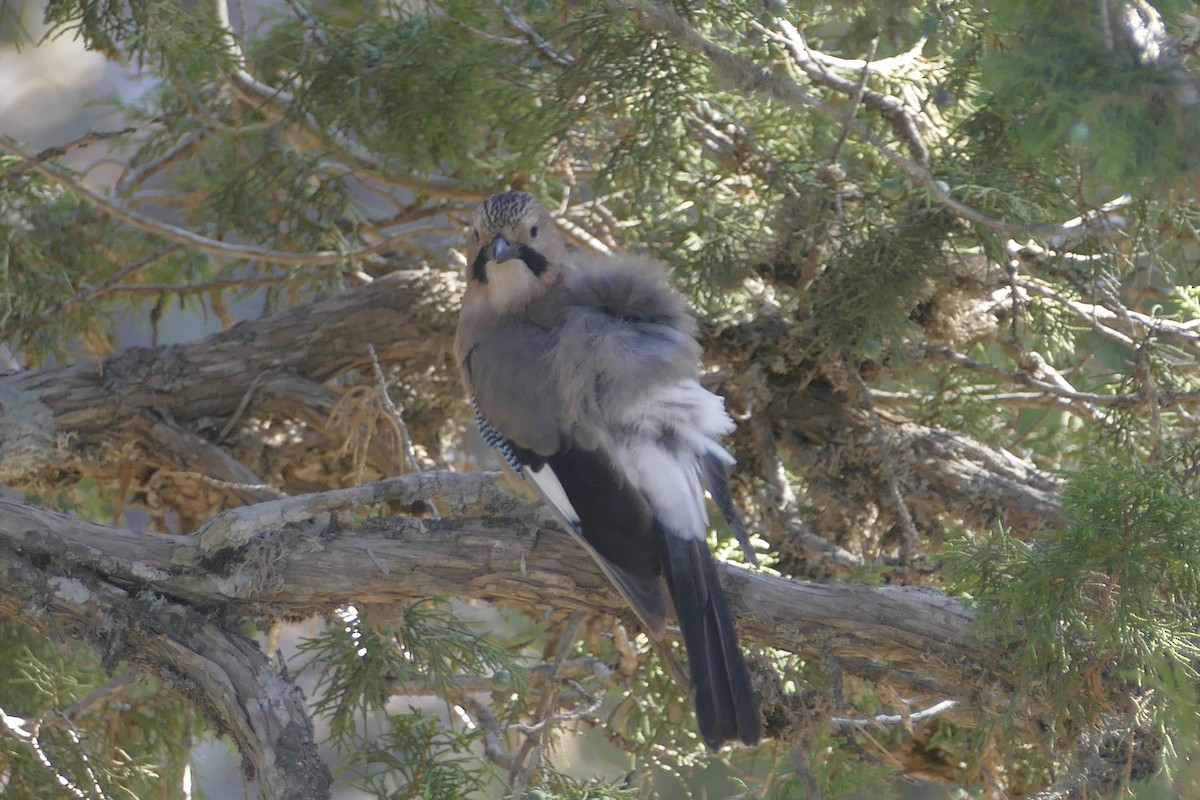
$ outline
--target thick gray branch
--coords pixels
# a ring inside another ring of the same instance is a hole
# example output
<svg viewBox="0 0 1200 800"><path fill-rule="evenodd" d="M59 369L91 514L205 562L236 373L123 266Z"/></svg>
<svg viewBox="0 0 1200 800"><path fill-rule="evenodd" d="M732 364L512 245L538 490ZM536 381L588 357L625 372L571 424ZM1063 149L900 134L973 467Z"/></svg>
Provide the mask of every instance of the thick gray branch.
<svg viewBox="0 0 1200 800"><path fill-rule="evenodd" d="M56 429L86 436L124 422L131 408L148 407L165 409L181 422L231 413L254 379L261 375L292 372L320 382L347 370L369 365L366 344L374 344L381 361L441 358L446 342L430 336L430 315L420 313L423 293L438 277L425 271L394 272L368 285L350 289L329 298L239 325L195 343L154 348L131 348L101 361L4 376L0 385L15 391L31 393L52 410Z"/></svg>
<svg viewBox="0 0 1200 800"><path fill-rule="evenodd" d="M243 756L246 770L264 798L328 798L331 775L318 757L313 731L301 691L272 665L254 642L214 621L203 608L169 599L135 583L117 584L102 574L91 575L68 568L71 560L65 552L51 558L53 566L42 565L48 553L33 542L65 544L55 531L90 539L104 528L16 503L5 507L6 534L0 544L0 615L15 618L45 632L64 633L91 644L105 655L106 664L128 661L153 674L194 700L220 732L232 735ZM118 548L111 559L136 571L140 568L125 560L132 553ZM153 540L153 534L137 538Z"/></svg>
<svg viewBox="0 0 1200 800"><path fill-rule="evenodd" d="M200 420L214 420L219 431L246 411L244 399L250 395L252 409L281 405L281 392L293 407L311 400L317 405L308 416L327 418L332 398L320 383L342 373L370 365L366 345L373 345L381 362L421 369L448 364L458 286L453 275L422 271L396 272L367 285L237 326L194 343L154 348L132 348L100 361L0 376L0 486L25 489L68 484L79 474L91 476L103 485L129 486L125 471L137 471L137 481L147 481L156 468L196 474L250 487L264 480L205 440L190 434ZM185 510L202 520L219 501L223 492L207 492L213 496L190 507L186 497L174 497ZM261 499L263 495L247 490L231 493L241 503Z"/></svg>
<svg viewBox="0 0 1200 800"><path fill-rule="evenodd" d="M1000 522L1022 538L1060 525L1062 479L1038 469L1035 465L1005 450L953 431L883 415L890 457L898 476L904 498L920 529L936 529L937 520L944 515L985 531ZM826 507L845 505L848 520L866 497L877 498L886 490L883 476L879 474L881 456L876 445L872 420L824 380L814 380L800 393L782 396L769 409L784 433L781 439L810 485L810 500ZM836 528L830 523L819 532L836 539Z"/></svg>
<svg viewBox="0 0 1200 800"><path fill-rule="evenodd" d="M300 420L311 430L322 431L340 395L323 382L344 372L369 366L366 344L372 344L383 364L399 364L423 376L452 369L451 345L459 287L455 275L419 271L396 273L334 296L238 326L195 343L149 349L135 348L96 362L0 377L0 486L37 490L68 485L83 474L118 492L125 502L155 505L137 494L147 486L172 505L186 529L205 520L221 502L254 502L270 496L260 485L268 482L292 492L322 488L339 469L283 461L295 457L337 460L338 431L293 454L275 448L275 474L264 474L256 453L237 453L240 463L215 441L252 413ZM1056 481L997 449L953 433L895 421L889 428L894 459L909 458L916 481L904 486L909 503L976 524L998 516L1023 532L1051 526L1057 516ZM815 386L770 408L774 431L785 445L800 440L822 444L848 438L870 440L869 421L849 413L844 398L822 394ZM772 355L732 350L710 339L710 353L737 369ZM368 445L372 462L387 466L396 460L378 438ZM872 446L853 449L866 461L879 461ZM194 434L200 423L208 424L212 438ZM837 531L819 531L829 540ZM198 479L215 478L223 486Z"/></svg>
<svg viewBox="0 0 1200 800"><path fill-rule="evenodd" d="M324 495L311 495L315 516L300 523L296 507L283 514L274 503L261 508L263 528L250 538L245 535L259 506L239 510L235 528L242 533L198 556L195 537L135 533L66 516L0 497L0 552L22 552L48 561L47 574L93 569L117 586L142 586L198 608L220 608L249 615L298 616L325 612L342 602L393 603L421 597L448 596L485 600L532 610L548 608L627 615L628 610L590 559L567 535L511 517L458 518L432 521L401 517L349 521L323 511L333 506ZM725 566L723 578L745 640L818 658L830 652L845 671L899 686L990 705L1006 696L1010 682L1007 666L971 630L972 613L963 603L936 590L804 583ZM449 490L491 502L474 488L454 487L456 480L478 481L478 476L442 475L395 479L443 483ZM0 592L11 594L14 590L0 583ZM20 616L19 604L7 611Z"/></svg>

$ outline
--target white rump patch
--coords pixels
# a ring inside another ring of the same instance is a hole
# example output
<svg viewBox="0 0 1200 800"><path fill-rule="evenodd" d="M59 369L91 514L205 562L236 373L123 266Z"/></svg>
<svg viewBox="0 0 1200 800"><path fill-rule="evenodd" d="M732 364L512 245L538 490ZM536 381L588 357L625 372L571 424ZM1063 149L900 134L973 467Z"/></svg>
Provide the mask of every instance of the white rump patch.
<svg viewBox="0 0 1200 800"><path fill-rule="evenodd" d="M624 429L614 439L615 458L631 479L647 495L659 520L676 535L704 540L708 526L708 514L701 477L701 459L710 454L728 466L735 460L719 443L718 438L734 431L735 424L725 411L723 399L705 389L696 380L688 380L655 391L627 409L621 420Z"/></svg>

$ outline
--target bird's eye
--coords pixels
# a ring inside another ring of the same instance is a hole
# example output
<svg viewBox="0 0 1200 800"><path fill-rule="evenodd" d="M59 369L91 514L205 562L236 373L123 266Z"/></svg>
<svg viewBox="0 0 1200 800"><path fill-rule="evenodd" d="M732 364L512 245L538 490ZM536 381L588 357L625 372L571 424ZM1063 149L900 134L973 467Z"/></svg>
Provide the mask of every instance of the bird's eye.
<svg viewBox="0 0 1200 800"><path fill-rule="evenodd" d="M536 238L538 233L538 227L535 223L530 229L530 238Z"/></svg>

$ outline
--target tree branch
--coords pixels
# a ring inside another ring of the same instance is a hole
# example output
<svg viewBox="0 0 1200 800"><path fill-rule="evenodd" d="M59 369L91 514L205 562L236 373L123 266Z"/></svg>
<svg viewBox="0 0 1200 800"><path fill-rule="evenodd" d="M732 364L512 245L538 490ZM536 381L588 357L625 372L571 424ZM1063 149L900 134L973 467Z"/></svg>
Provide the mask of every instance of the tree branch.
<svg viewBox="0 0 1200 800"><path fill-rule="evenodd" d="M173 472L171 504L180 503L183 516L197 525L231 498L240 503L263 499L261 492L244 496L208 485L181 490L182 473L205 474L231 484L250 486L266 482L294 493L328 487L330 471L286 464L277 472L266 471L253 452L240 458L254 469L243 468L211 444L235 417L294 418L331 441L346 434L325 430L339 394L322 383L347 371L371 369L366 344L372 344L382 365L402 365L402 372L421 377L423 394L430 395L429 371L447 374L459 286L456 272L400 271L328 298L235 326L198 342L150 349L133 348L101 361L0 376L0 484L15 488L64 487L86 474L103 486L126 487L135 502L143 490L157 497L154 481L161 471ZM920 507L986 526L998 515L1022 532L1055 525L1059 508L1053 496L1061 483L1008 453L956 433L905 422L880 411L900 473L921 476L916 484L902 480L901 488L921 528ZM762 435L779 437L792 450L852 438L867 446L852 448L864 471L876 469L874 424L847 399L817 380L793 396L794 382L768 402ZM714 333L708 342L712 356L738 368L764 357L728 342L761 335ZM451 414L460 391L448 377L438 414ZM371 457L385 475L388 453L377 452ZM821 468L821 461L794 467L810 476ZM128 434L132 429L142 451L131 455ZM176 433L169 448L154 431ZM202 424L212 436L195 435ZM308 474L325 476L321 481L304 478ZM1164 402L1175 396L1161 390Z"/></svg>
<svg viewBox="0 0 1200 800"><path fill-rule="evenodd" d="M175 244L195 248L210 255L272 263L285 266L310 266L338 264L354 259L389 251L409 235L405 234L388 237L372 245L336 251L319 251L307 253L290 252L217 240L171 224L154 219L124 206L87 187L63 170L46 162L38 162L34 156L29 156L16 141L0 132L0 148L27 160L32 169L53 182L66 188L97 209L117 221Z"/></svg>
<svg viewBox="0 0 1200 800"><path fill-rule="evenodd" d="M255 643L221 625L200 608L171 600L143 587L123 587L106 579L107 575L66 575L67 560L55 559L57 570L36 563L46 555L36 546L31 550L21 544L23 536L5 536L0 546L0 615L18 619L44 632L66 633L97 648L111 665L125 660L153 674L195 700L220 731L230 734L240 748L248 776L257 782L264 798L328 798L331 774L318 757L312 726L299 688L272 666ZM37 522L51 539L57 536L53 526L66 533L80 521L20 504L24 509L8 507L27 522Z"/></svg>
<svg viewBox="0 0 1200 800"><path fill-rule="evenodd" d="M946 514L979 529L989 529L999 519L1021 537L1060 525L1061 508L1058 498L1063 479L1039 470L1034 464L1009 452L954 431L913 422L877 409L906 506L921 530L935 529L937 518ZM777 394L769 412L782 432L781 439L796 463L795 469L809 481L809 502L815 505L860 502L860 495L845 492L849 482L869 485L875 498L887 492L886 476L880 475L874 422L849 399L824 380L814 380L796 395ZM836 542L838 530L819 531ZM839 456L830 464L827 449L834 448Z"/></svg>
<svg viewBox="0 0 1200 800"><path fill-rule="evenodd" d="M914 115L900 99L865 88L868 61L863 63L861 81L856 81L836 75L815 57L800 31L787 20L780 18L777 24L782 32L781 38L798 67L814 82L854 98L875 111L888 122L899 139L906 143L914 160L923 167L928 168L929 153ZM770 30L760 27L765 33L772 34Z"/></svg>
<svg viewBox="0 0 1200 800"><path fill-rule="evenodd" d="M485 600L530 610L544 608L628 616L628 609L598 569L570 537L556 530L533 527L520 518L464 518L421 520L408 517L355 519L318 512L343 505L328 492L282 501L293 509L281 516L276 503L239 509L235 516L246 521L257 514L262 526L250 538L234 537L198 550L194 537L138 533L73 518L7 498L0 498L0 554L17 554L44 564L43 583L56 574L94 571L113 586L135 586L192 606L258 616L294 617L323 613L342 603L393 603L436 595ZM892 685L989 706L1004 700L1013 679L1000 654L975 636L970 609L956 599L931 589L805 583L721 565L722 578L745 640L819 659L826 652L845 672L871 679L887 678ZM433 490L440 496L478 497L484 511L495 501L479 491L479 476L429 473L394 478L389 490L362 486L360 501L391 495L405 486L415 496ZM0 601L2 611L21 618L28 613L20 603ZM0 598L17 593L0 568ZM314 515L300 523L302 504L308 504Z"/></svg>
<svg viewBox="0 0 1200 800"><path fill-rule="evenodd" d="M251 403L280 407L310 399L319 404L312 416L322 420L328 417L328 391L318 384L349 370L370 368L366 344L372 344L382 363L404 364L407 369L424 370L447 363L454 320L446 308L460 292L456 275L423 271L394 272L365 286L356 287L325 299L242 324L197 342L150 349L132 348L100 361L0 376L0 483L11 488L62 486L83 473L113 485L134 460L127 443L130 429L139 434L146 460L139 462L139 481L149 480L155 468L201 472L232 483L255 484L264 481L191 431L201 420L216 419L215 430L222 430L257 380L263 385ZM205 519L219 505L219 495L195 506L192 516ZM166 437L181 446L163 447L163 435L172 430L179 435ZM214 472L196 464L224 464Z"/></svg>

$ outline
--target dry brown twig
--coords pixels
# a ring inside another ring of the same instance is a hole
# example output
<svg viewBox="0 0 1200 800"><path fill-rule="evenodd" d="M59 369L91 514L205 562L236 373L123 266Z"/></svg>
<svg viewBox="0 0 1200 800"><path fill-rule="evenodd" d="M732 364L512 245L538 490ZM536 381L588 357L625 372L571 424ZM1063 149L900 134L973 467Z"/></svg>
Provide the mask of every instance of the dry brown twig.
<svg viewBox="0 0 1200 800"><path fill-rule="evenodd" d="M557 687L552 683L550 688L543 690L542 696L534 715L535 722L526 729L527 736L514 757L508 780L514 796L520 796L540 765L553 715L552 710L556 702ZM554 668L548 678L553 682L557 682L559 669L566 663L568 655L576 640L585 617L584 612L576 611L569 616L561 631L553 663Z"/></svg>

